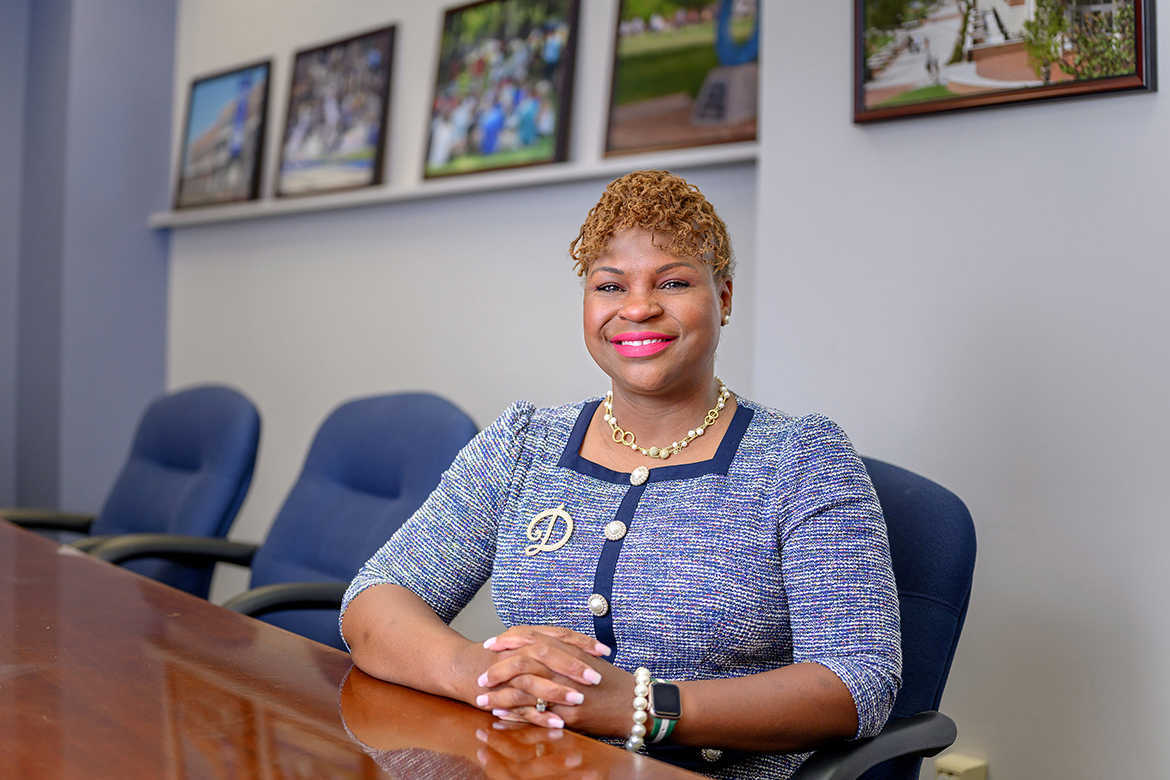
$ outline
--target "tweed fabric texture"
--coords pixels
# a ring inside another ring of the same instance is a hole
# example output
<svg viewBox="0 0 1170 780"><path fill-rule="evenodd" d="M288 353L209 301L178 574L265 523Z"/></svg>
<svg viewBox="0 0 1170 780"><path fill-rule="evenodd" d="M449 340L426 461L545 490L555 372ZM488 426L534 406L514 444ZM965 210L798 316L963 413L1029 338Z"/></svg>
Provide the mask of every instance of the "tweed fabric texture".
<svg viewBox="0 0 1170 780"><path fill-rule="evenodd" d="M462 451L425 504L360 571L346 594L342 612L362 589L391 582L414 590L444 621L451 621L491 576L494 606L504 624L558 625L595 636L588 600L603 574L612 576L611 618L616 644L611 663L631 671L641 664L662 680L690 680L745 676L800 662L818 662L836 673L850 690L859 713L858 737L875 735L885 723L900 683L900 640L898 603L881 509L862 462L839 427L820 415L792 417L738 398L738 408L716 458L700 464L654 467L645 486L632 488L628 473L611 472L579 457L576 447L598 399L546 410L518 401ZM573 535L561 549L526 557L528 523L535 515L563 504L574 520ZM711 775L724 778L787 778L803 760L803 755L752 755ZM642 490L612 572L598 572L606 524L618 517L623 498L632 490Z"/></svg>

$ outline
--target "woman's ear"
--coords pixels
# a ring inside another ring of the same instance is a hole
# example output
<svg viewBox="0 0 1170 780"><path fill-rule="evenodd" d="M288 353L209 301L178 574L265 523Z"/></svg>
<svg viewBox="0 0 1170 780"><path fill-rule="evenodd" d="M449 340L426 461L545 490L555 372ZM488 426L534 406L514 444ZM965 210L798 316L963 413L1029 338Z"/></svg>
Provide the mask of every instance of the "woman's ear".
<svg viewBox="0 0 1170 780"><path fill-rule="evenodd" d="M720 300L721 318L724 325L729 324L732 308L733 286L733 281L731 277L726 277L721 280L716 280Z"/></svg>

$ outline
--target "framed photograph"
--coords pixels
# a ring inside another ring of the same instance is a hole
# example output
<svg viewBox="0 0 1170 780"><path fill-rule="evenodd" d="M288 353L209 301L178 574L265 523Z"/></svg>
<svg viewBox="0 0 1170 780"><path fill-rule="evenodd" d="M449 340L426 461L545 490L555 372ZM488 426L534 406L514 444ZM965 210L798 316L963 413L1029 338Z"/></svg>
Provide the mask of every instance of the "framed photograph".
<svg viewBox="0 0 1170 780"><path fill-rule="evenodd" d="M1029 101L1124 91L1155 90L1153 0L855 0L855 122L866 122L906 116Z"/></svg>
<svg viewBox="0 0 1170 780"><path fill-rule="evenodd" d="M281 143L280 163L275 191L277 196L295 196L371 186L382 183L395 33L395 27L391 26L297 52L293 63L287 112Z"/></svg>
<svg viewBox="0 0 1170 780"><path fill-rule="evenodd" d="M198 78L192 82L187 105L178 170L175 209L251 200L259 198L271 65L269 60Z"/></svg>
<svg viewBox="0 0 1170 780"><path fill-rule="evenodd" d="M606 141L606 156L666 149L755 140L757 132L759 22L758 0L624 0L620 4Z"/></svg>
<svg viewBox="0 0 1170 780"><path fill-rule="evenodd" d="M444 19L424 169L427 178L557 162L566 160L578 18L578 0L486 0L448 10Z"/></svg>

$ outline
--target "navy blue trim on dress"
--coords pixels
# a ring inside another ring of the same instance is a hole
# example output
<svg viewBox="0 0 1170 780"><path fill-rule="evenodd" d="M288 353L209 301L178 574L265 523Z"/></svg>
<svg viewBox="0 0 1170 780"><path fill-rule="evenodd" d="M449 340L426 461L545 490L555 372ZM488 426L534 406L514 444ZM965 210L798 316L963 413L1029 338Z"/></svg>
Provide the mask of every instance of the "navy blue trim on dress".
<svg viewBox="0 0 1170 780"><path fill-rule="evenodd" d="M740 443L754 415L754 411L738 403L735 413L714 456L708 460L687 464L649 467L649 483L681 479L690 479L710 474L727 475ZM585 405L578 417L557 465L600 480L617 484L629 484L630 474L609 469L581 456L579 452L589 425L602 400L598 399Z"/></svg>
<svg viewBox="0 0 1170 780"><path fill-rule="evenodd" d="M613 580L625 535L622 539L606 541L599 556L592 593L603 595L608 603L612 601ZM593 615L595 638L607 645L614 651L609 661L614 663L619 653L613 625L613 608L611 602L610 608L604 616ZM615 518L626 524L628 534L633 522L634 513L645 489L646 483L631 487L623 498Z"/></svg>

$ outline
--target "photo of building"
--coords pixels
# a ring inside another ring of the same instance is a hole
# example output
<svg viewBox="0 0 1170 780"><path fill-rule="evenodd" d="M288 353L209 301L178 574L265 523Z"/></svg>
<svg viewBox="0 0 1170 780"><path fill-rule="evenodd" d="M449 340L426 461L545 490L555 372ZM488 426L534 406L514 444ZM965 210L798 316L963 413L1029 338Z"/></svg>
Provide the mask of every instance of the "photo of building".
<svg viewBox="0 0 1170 780"><path fill-rule="evenodd" d="M182 160L177 205L183 207L237 201L256 197L267 105L269 65L265 64L227 74L199 80L192 85L184 156Z"/></svg>
<svg viewBox="0 0 1170 780"><path fill-rule="evenodd" d="M1088 2L1081 0L867 0L864 37L864 108L873 109L942 101L956 97L1026 89L1064 82L1127 75L1136 70L1134 1Z"/></svg>

